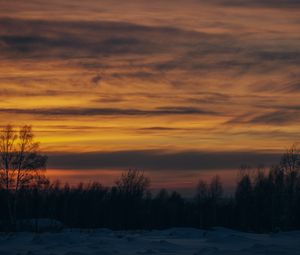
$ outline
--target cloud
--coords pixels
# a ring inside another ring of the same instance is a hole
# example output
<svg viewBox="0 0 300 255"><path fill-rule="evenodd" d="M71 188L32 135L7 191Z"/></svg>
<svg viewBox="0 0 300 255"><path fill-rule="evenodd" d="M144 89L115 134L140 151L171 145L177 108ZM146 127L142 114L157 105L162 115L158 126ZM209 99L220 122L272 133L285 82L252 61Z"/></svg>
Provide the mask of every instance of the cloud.
<svg viewBox="0 0 300 255"><path fill-rule="evenodd" d="M136 141L146 149L151 138L151 146L159 148L167 143L185 148L195 148L197 142L204 142L210 148L230 143L231 148L240 148L241 144L247 146L268 147L273 138L268 134L251 134L252 131L264 131L266 124L290 133L299 122L298 110L293 105L300 90L298 73L300 62L299 36L296 32L299 24L296 10L291 11L285 8L276 10L270 8L289 4L297 1L211 0L221 6L203 4L204 0L184 2L180 1L152 3L143 0L127 5L125 0L118 6L93 0L90 4L68 1L45 3L41 0L33 1L28 0L25 4L1 3L2 17L9 16L13 18L0 18L0 62L1 66L0 89L1 104L0 115L5 121L9 115L24 122L36 125L38 129L46 121L51 124L59 122L74 125L74 118L83 125L104 125L112 128L97 135L117 133L116 126L120 131L111 145L114 149L124 148L123 141L134 138L127 146L136 148ZM66 150L72 148L75 134L61 128L56 137L67 137ZM84 140L77 150L98 149L99 144L90 145ZM88 116L114 116L113 120L105 118L106 123L98 122ZM58 138L46 139L46 145L54 151ZM281 134L277 134L278 148L287 142ZM131 116L141 117L134 127L127 127L131 122ZM158 11L155 20L148 6ZM245 132L236 139L233 132ZM231 117L230 126L222 125ZM291 134L288 139L295 140ZM122 122L116 119L122 116ZM69 12L71 5L74 12ZM250 9L254 6L263 8ZM40 109L32 109L38 105Z"/></svg>
<svg viewBox="0 0 300 255"><path fill-rule="evenodd" d="M141 42L132 39L131 44L124 43L125 39L118 44L115 41L115 39L101 41L96 39L93 41L85 40L85 38L75 38L72 36L62 36L59 38L53 38L38 36L30 36L15 35L11 36L0 36L0 45L2 45L2 49L5 53L7 55L22 57L39 58L52 58L50 57L67 58L85 56L91 56L107 54L115 54L144 53L144 49L155 49L155 45L150 45L146 42Z"/></svg>
<svg viewBox="0 0 300 255"><path fill-rule="evenodd" d="M91 82L95 85L98 85L102 79L102 78L98 73L97 75L91 78Z"/></svg>
<svg viewBox="0 0 300 255"><path fill-rule="evenodd" d="M283 106L282 105L281 110L274 110L270 112L259 114L253 117L253 114L246 114L236 117L232 118L231 120L226 123L229 124L234 124L241 123L239 124L266 125L277 126L291 124L300 123L300 109L290 110L284 110L284 108L296 108L294 107L287 107Z"/></svg>
<svg viewBox="0 0 300 255"><path fill-rule="evenodd" d="M285 43L292 47L281 47L269 49L267 41L262 41L258 44L249 42L245 43L247 35L230 33L210 33L190 30L182 28L159 26L140 25L123 22L95 21L55 21L16 19L1 18L0 23L0 51L4 54L0 57L11 59L29 59L44 60L55 59L59 60L76 59L81 61L78 65L87 69L104 69L108 67L100 58L107 57L114 57L118 59L125 56L133 58L139 56L139 61L130 61L126 66L136 69L121 73L115 72L111 74L112 79L133 78L151 80L158 74L163 72L184 71L193 73L198 72L228 73L228 71L238 74L245 73L260 73L269 72L291 66L299 66L300 62L299 48L287 39ZM157 60L152 62L148 61L155 56ZM97 76L91 79L92 84ZM84 59L90 62L85 64ZM173 80L169 74L168 79ZM167 54L169 58L164 59ZM134 66L130 65L134 62Z"/></svg>
<svg viewBox="0 0 300 255"><path fill-rule="evenodd" d="M298 0L205 0L203 1L211 2L216 4L220 4L226 6L230 6L249 7L253 6L256 7L264 7L283 8L300 7L300 1Z"/></svg>
<svg viewBox="0 0 300 255"><path fill-rule="evenodd" d="M33 109L22 109L12 108L0 109L1 113L26 114L34 115L55 116L84 116L107 115L115 116L126 115L136 116L151 115L187 115L191 114L196 115L218 115L219 113L213 111L209 111L191 107L159 107L157 108L148 110L136 109L111 108L55 108Z"/></svg>
<svg viewBox="0 0 300 255"><path fill-rule="evenodd" d="M258 58L263 61L271 61L284 62L289 63L300 64L300 52L298 51L288 51L290 50L284 51L270 51L264 50L266 51L260 51L256 53Z"/></svg>
<svg viewBox="0 0 300 255"><path fill-rule="evenodd" d="M278 125L292 123L299 123L300 121L300 112L298 111L274 111L274 112L263 114L249 120L248 123L257 124L261 124Z"/></svg>
<svg viewBox="0 0 300 255"><path fill-rule="evenodd" d="M91 22L31 20L1 18L0 21L0 49L5 55L1 57L36 58L58 58L91 57L104 55L127 54L151 54L168 50L167 40L178 38L178 36L184 36L190 38L198 34L194 32L190 32L174 28L164 27L155 27L138 25L122 22L109 22L107 21Z"/></svg>
<svg viewBox="0 0 300 255"><path fill-rule="evenodd" d="M278 91L286 93L299 93L300 91L300 77L298 80L290 79L292 80L284 84L280 84L282 85L278 88Z"/></svg>
<svg viewBox="0 0 300 255"><path fill-rule="evenodd" d="M286 142L286 144L292 143L294 141L299 141L300 139L300 134L296 131L281 131L279 125L276 129L276 127L268 129L265 129L265 131L257 131L253 130L241 131L233 132L233 135L237 137L238 136L245 136L245 135L253 139L265 139L280 140Z"/></svg>
<svg viewBox="0 0 300 255"><path fill-rule="evenodd" d="M248 151L240 152L211 152L193 151L171 152L156 150L148 150L144 151L127 151L105 152L81 153L49 153L49 168L80 170L88 169L103 170L112 169L120 169L137 168L143 170L157 171L162 170L212 170L233 169L237 169L243 164L249 164L255 167L256 166L262 164L269 165L276 164L280 158L280 154Z"/></svg>

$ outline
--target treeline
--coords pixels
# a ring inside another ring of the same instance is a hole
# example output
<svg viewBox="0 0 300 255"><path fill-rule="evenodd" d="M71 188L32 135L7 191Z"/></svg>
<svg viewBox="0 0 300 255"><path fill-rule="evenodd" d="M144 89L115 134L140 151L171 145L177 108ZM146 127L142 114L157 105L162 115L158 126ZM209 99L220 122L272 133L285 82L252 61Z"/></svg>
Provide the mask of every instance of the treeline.
<svg viewBox="0 0 300 255"><path fill-rule="evenodd" d="M247 231L264 232L284 230L300 229L300 172L299 155L294 146L282 158L280 164L268 170L243 167L239 175L235 192L231 197L224 195L222 184L218 176L214 177L209 184L200 180L195 192L195 196L191 199L185 199L179 193L162 190L155 194L151 193L149 189L150 180L143 173L137 170L130 170L124 173L116 183L114 187L103 187L100 183L86 184L81 184L76 187L71 187L67 184L62 185L58 182L54 183L44 182L39 185L23 188L18 193L18 202L16 210L16 219L48 218L58 220L68 227L77 228L143 229L160 229L172 227L185 227L208 228L216 226L222 226ZM15 194L8 194L6 189L0 189L0 219L4 228L4 222L9 222L9 213L6 201L8 196L12 196Z"/></svg>
<svg viewBox="0 0 300 255"><path fill-rule="evenodd" d="M215 177L209 186L204 186L204 181L200 184L196 195L194 199L186 199L176 192L171 192L163 189L154 195L149 190L149 179L141 172L137 170L129 170L123 174L114 187L109 188L105 187L98 183L88 184L80 184L75 187L71 187L67 184L62 185L58 182L45 184L42 186L21 189L19 193L18 202L16 210L16 217L18 220L25 219L31 219L46 218L58 220L68 227L75 228L93 228L128 229L160 229L172 227L190 227L207 228L218 225L230 226L230 222L234 220L231 214L230 199L225 199L222 195L222 186L219 177ZM0 190L0 204L3 205L0 215L1 221L9 223L9 211L6 205L7 192L4 190Z"/></svg>

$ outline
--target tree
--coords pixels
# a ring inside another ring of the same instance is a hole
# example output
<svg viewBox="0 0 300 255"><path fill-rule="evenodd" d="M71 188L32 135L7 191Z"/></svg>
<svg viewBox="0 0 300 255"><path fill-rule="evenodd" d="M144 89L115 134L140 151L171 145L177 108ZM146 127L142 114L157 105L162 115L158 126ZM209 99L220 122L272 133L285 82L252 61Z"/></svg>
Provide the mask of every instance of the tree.
<svg viewBox="0 0 300 255"><path fill-rule="evenodd" d="M212 224L215 225L218 223L218 210L223 193L223 188L221 180L219 176L217 175L213 177L210 184L210 197L212 209Z"/></svg>
<svg viewBox="0 0 300 255"><path fill-rule="evenodd" d="M210 184L210 193L212 200L216 202L222 198L223 192L223 188L221 180L219 176L217 175L213 177Z"/></svg>
<svg viewBox="0 0 300 255"><path fill-rule="evenodd" d="M37 187L46 180L43 174L46 168L47 157L39 153L39 143L35 142L31 126L24 126L18 130L10 125L6 125L0 132L0 187L5 190L7 195L7 201L10 223L15 226L17 215L17 210L18 194L20 190L24 188Z"/></svg>
<svg viewBox="0 0 300 255"><path fill-rule="evenodd" d="M146 177L145 178L144 173L136 169L129 169L129 170L125 172L121 175L120 179L116 181L117 188L120 193L125 196L128 197L142 198L146 193L148 189L150 184L150 180Z"/></svg>
<svg viewBox="0 0 300 255"><path fill-rule="evenodd" d="M300 177L300 151L296 144L294 144L289 148L287 149L285 153L282 157L280 163L280 168L283 173L285 180L285 201L287 205L286 208L287 212L285 213L287 218L288 224L288 225L292 224L292 222L296 219L293 219L295 205L297 204L297 184Z"/></svg>
<svg viewBox="0 0 300 255"><path fill-rule="evenodd" d="M195 199L197 207L198 217L199 223L198 227L203 228L208 228L209 224L208 220L209 216L209 207L210 197L209 190L208 186L206 182L202 180L199 180L196 190L196 194Z"/></svg>
<svg viewBox="0 0 300 255"><path fill-rule="evenodd" d="M146 209L143 205L145 196L147 193L150 184L150 180L144 176L144 173L136 169L130 169L122 174L119 180L116 181L116 184L122 210L122 215L120 215L120 219L122 216L124 224L122 228L133 228L138 226L143 220L143 211Z"/></svg>
<svg viewBox="0 0 300 255"><path fill-rule="evenodd" d="M296 144L294 144L289 148L288 148L281 158L280 165L281 168L285 175L290 175L294 173L297 173L297 175L300 171L300 150L298 149Z"/></svg>
<svg viewBox="0 0 300 255"><path fill-rule="evenodd" d="M208 186L207 188L207 183L205 181L201 180L200 179L197 185L196 192L196 199L200 204L203 201L208 199L209 195Z"/></svg>
<svg viewBox="0 0 300 255"><path fill-rule="evenodd" d="M252 224L253 208L253 191L252 184L249 174L244 174L246 175L241 176L239 182L238 180L237 186L235 192L236 215L236 222L238 223L238 227L239 227L243 230L248 230L249 226L253 225Z"/></svg>

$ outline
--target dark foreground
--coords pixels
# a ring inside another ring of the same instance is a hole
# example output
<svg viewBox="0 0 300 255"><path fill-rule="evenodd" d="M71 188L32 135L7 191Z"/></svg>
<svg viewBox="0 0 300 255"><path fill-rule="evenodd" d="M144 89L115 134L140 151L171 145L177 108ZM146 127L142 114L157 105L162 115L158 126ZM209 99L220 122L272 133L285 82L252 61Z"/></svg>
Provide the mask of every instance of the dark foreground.
<svg viewBox="0 0 300 255"><path fill-rule="evenodd" d="M56 233L40 233L42 234L28 233L0 234L0 255L7 255L87 255L134 254L155 254L206 255L219 254L226 255L236 254L240 255L261 254L300 254L300 231L284 232L273 234L252 234L240 232L222 228L216 228L210 231L200 230L185 228L175 228L171 229L158 231L114 231L102 229L88 231L72 230L66 230Z"/></svg>

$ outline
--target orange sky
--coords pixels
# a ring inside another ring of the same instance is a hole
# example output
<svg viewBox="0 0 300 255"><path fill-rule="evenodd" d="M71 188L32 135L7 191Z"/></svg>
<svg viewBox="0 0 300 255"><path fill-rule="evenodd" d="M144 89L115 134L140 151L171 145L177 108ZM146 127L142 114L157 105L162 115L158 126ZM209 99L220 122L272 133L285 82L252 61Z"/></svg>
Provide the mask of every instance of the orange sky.
<svg viewBox="0 0 300 255"><path fill-rule="evenodd" d="M80 175L99 176L108 180L107 171L121 170L126 167L138 167L150 173L155 180L154 187L161 180L168 179L173 168L172 179L164 185L183 186L179 183L194 183L197 176L202 177L219 169L236 169L242 162L257 164L262 161L269 163L290 144L299 141L300 105L300 7L297 0L254 1L238 0L166 0L156 1L136 0L128 1L114 0L6 1L0 1L0 114L1 124L32 124L44 152L56 154L49 161L49 167L54 171L71 169ZM78 157L83 154L87 168L78 167L69 159L64 159L70 154ZM209 153L211 160L225 163L211 165L202 154ZM119 159L121 153L129 153L129 160ZM97 153L106 156L102 161L98 160ZM178 169L172 162L184 162ZM154 167L150 160L157 162L160 166ZM111 157L109 165L102 162ZM203 159L204 163L196 163L198 158ZM231 161L223 161L229 154ZM250 156L240 156L247 152ZM137 156L143 159L136 161Z"/></svg>

